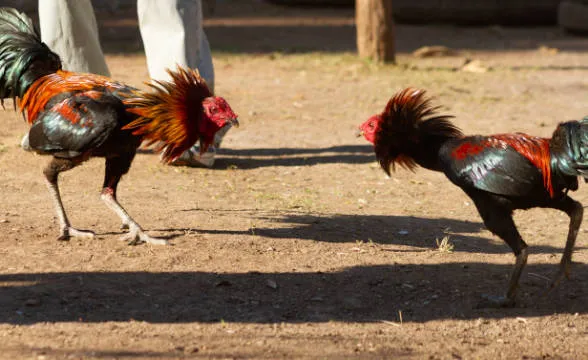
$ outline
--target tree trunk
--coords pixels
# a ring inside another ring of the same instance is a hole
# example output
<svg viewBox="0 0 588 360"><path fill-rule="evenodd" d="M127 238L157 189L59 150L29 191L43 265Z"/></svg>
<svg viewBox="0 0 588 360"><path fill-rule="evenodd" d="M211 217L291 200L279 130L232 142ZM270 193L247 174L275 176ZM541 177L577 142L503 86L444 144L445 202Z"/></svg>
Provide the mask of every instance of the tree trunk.
<svg viewBox="0 0 588 360"><path fill-rule="evenodd" d="M360 57L369 58L379 62L395 62L394 24L392 12L392 0L356 0L356 16L357 44L358 52Z"/></svg>

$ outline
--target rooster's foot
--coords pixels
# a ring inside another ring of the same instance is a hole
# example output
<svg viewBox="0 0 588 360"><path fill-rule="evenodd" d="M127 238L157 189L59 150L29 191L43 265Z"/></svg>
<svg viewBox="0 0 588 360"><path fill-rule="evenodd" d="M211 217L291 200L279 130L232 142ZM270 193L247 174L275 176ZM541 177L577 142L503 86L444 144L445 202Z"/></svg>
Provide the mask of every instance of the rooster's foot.
<svg viewBox="0 0 588 360"><path fill-rule="evenodd" d="M168 240L151 237L141 230L133 230L123 236L119 239L126 242L130 245L137 245L141 243L147 243L157 245L167 245L169 244Z"/></svg>
<svg viewBox="0 0 588 360"><path fill-rule="evenodd" d="M564 277L569 280L570 278L569 264L561 264L559 269L555 276L554 277L548 289L548 291L550 291L556 288Z"/></svg>
<svg viewBox="0 0 588 360"><path fill-rule="evenodd" d="M66 241L71 240L69 239L73 237L82 238L92 239L95 237L95 233L91 231L85 230L79 230L72 227L67 227L61 230L61 232L60 237L59 235L58 240L62 241Z"/></svg>
<svg viewBox="0 0 588 360"><path fill-rule="evenodd" d="M505 296L487 295L482 295L482 300L478 303L477 308L500 308L515 307L515 299Z"/></svg>

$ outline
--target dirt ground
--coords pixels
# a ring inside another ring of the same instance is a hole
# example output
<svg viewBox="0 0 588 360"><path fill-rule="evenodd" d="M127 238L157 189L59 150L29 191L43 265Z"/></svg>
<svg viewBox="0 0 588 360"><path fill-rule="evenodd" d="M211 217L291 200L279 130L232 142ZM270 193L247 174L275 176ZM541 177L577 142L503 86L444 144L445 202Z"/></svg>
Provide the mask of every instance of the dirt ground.
<svg viewBox="0 0 588 360"><path fill-rule="evenodd" d="M129 246L120 241L119 220L99 199L104 163L97 158L61 176L63 201L75 227L97 231L97 239L57 242L58 227L41 172L48 159L20 150L19 142L27 127L9 104L0 114L0 194L0 359L225 359L328 358L505 359L588 359L588 271L587 226L579 234L571 277L551 293L545 291L550 278L557 269L569 223L564 213L539 209L515 214L520 231L531 247L528 265L522 276L518 306L508 309L478 309L481 294L503 293L514 259L507 246L485 229L468 197L437 172L400 170L387 179L374 160L372 148L354 134L357 124L380 110L393 93L407 86L425 87L467 133L525 132L548 137L558 122L587 115L588 39L562 33L558 28L457 28L449 26L398 26L399 66L381 66L355 58L352 9L291 9L250 2L236 9L221 1L206 23L215 58L218 94L225 97L239 115L242 126L229 132L214 169L163 166L154 154L140 154L119 187L121 203L152 234L169 239L172 246ZM102 34L113 78L138 85L148 78L132 11L115 14L101 13ZM422 45L445 45L460 51L453 57L418 59L409 53ZM480 61L483 72L459 71L466 58ZM572 197L588 205L588 186L581 187ZM449 236L453 251L439 249L436 241Z"/></svg>

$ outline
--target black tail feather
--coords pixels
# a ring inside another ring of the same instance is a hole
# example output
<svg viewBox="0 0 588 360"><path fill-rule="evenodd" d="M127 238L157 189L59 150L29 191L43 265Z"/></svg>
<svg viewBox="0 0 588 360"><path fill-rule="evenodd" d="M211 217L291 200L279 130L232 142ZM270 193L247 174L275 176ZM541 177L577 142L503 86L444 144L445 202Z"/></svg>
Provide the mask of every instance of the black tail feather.
<svg viewBox="0 0 588 360"><path fill-rule="evenodd" d="M0 99L22 97L31 84L40 77L54 72L61 69L61 62L57 54L51 51L41 40L38 32L29 17L12 8L0 8Z"/></svg>

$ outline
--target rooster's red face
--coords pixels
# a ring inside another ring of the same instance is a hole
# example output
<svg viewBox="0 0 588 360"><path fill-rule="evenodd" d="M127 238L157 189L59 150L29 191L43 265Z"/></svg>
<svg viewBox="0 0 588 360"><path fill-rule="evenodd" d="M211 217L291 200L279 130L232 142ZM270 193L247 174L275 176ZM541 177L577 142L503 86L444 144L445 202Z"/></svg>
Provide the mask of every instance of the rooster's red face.
<svg viewBox="0 0 588 360"><path fill-rule="evenodd" d="M238 127L239 125L237 117L225 99L221 97L208 97L202 102L205 121L201 123L199 131L201 135L201 151L204 152L213 141L217 131L226 126L233 126Z"/></svg>
<svg viewBox="0 0 588 360"><path fill-rule="evenodd" d="M208 97L202 103L206 117L212 121L219 126L219 128L223 127L228 123L238 126L237 115L233 111L225 99L221 97Z"/></svg>
<svg viewBox="0 0 588 360"><path fill-rule="evenodd" d="M360 129L359 135L363 135L367 141L375 145L376 135L380 128L381 116L379 115L374 115L367 120L359 126L359 131Z"/></svg>

